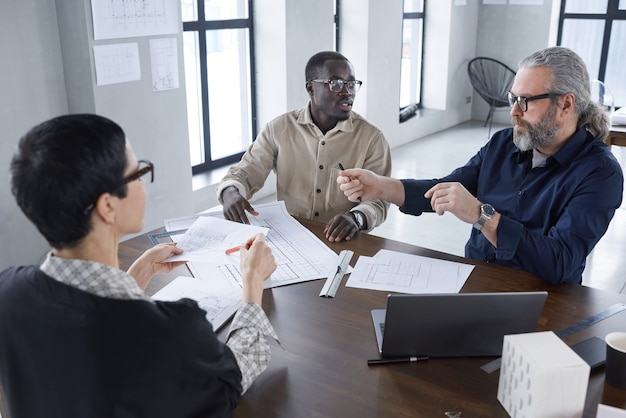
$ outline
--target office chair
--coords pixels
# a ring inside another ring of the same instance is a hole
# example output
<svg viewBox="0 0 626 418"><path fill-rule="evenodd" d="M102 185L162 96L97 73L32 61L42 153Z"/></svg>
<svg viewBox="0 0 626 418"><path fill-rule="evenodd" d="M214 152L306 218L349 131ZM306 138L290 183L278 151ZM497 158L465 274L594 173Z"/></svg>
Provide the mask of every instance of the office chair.
<svg viewBox="0 0 626 418"><path fill-rule="evenodd" d="M592 80L590 83L590 93L591 99L603 108L607 113L610 117L614 110L614 98L611 92L608 88L602 81L598 80Z"/></svg>
<svg viewBox="0 0 626 418"><path fill-rule="evenodd" d="M509 107L507 94L513 83L516 72L506 65L494 59L486 57L476 57L468 62L468 73L471 84L476 91L489 105L489 110L484 127L489 123L488 140L490 137L490 133L493 119L493 115L496 108Z"/></svg>

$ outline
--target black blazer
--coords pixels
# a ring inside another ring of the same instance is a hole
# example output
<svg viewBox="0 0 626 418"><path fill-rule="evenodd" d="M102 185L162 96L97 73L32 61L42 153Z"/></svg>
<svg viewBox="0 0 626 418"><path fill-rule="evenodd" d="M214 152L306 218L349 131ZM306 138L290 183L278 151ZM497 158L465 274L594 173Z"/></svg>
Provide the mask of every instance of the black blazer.
<svg viewBox="0 0 626 418"><path fill-rule="evenodd" d="M185 299L175 302L152 302L140 300L120 300L95 296L59 282L46 275L36 266L9 268L0 274L0 385L10 418L53 417L199 417L230 416L239 401L241 392L241 374L231 350L218 340L205 314L193 300Z"/></svg>

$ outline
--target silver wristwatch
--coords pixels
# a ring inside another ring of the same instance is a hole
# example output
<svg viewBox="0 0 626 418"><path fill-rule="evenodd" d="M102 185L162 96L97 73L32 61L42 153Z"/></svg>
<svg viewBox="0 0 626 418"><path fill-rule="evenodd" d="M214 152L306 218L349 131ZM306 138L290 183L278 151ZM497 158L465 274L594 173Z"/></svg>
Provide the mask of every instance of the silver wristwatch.
<svg viewBox="0 0 626 418"><path fill-rule="evenodd" d="M486 222L494 216L496 212L493 206L489 204L482 204L480 208L481 209L481 213L479 219L473 226L476 230L480 231Z"/></svg>
<svg viewBox="0 0 626 418"><path fill-rule="evenodd" d="M365 230L367 227L367 220L363 212L362 212L358 210L355 210L350 212L350 213L353 217L357 225L359 230Z"/></svg>

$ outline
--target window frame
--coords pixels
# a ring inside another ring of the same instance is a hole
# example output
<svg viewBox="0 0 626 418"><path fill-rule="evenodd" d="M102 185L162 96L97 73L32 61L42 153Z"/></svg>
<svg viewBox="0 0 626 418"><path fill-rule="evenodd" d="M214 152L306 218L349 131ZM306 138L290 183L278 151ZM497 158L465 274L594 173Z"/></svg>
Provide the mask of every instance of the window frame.
<svg viewBox="0 0 626 418"><path fill-rule="evenodd" d="M399 118L399 122L402 123L414 116L418 110L422 108L423 88L424 53L425 29L425 25L426 21L425 16L426 4L427 0L423 0L421 12L404 12L404 0L403 1L402 24L402 37L400 49L401 70L402 72L402 59L403 61L402 49L404 45L404 30L405 22L409 20L416 21L421 21L421 34L419 34L421 39L421 49L419 52L420 73L419 78L417 81L417 86L409 86L416 89L419 85L419 94L416 98L417 102L411 102L403 106L399 105L400 114ZM402 91L402 73L400 79L400 88Z"/></svg>
<svg viewBox="0 0 626 418"><path fill-rule="evenodd" d="M341 0L334 0L334 14L333 18L334 24L334 33L335 37L334 40L334 45L335 51L340 51L340 33L341 25L340 27L341 5Z"/></svg>
<svg viewBox="0 0 626 418"><path fill-rule="evenodd" d="M220 20L206 20L204 4L204 0L194 0L197 7L197 20L183 22L183 33L190 32L197 34L199 56L197 56L201 83L201 101L202 135L204 143L204 162L191 167L193 175L205 172L238 162L244 154L245 150L213 160L211 154L210 113L209 99L207 54L207 31L229 29L248 29L248 41L249 49L248 66L250 85L250 122L252 141L256 138L257 132L256 93L255 62L253 11L253 0L247 0L248 14L247 18L243 18Z"/></svg>
<svg viewBox="0 0 626 418"><path fill-rule="evenodd" d="M619 0L607 0L607 10L603 13L566 13L565 9L567 5L567 0L562 0L560 6L558 25L557 40L556 44L561 46L563 35L563 30L564 24L566 19L587 20L604 20L604 31L602 41L602 45L600 53L600 60L598 70L598 74L589 74L591 80L597 79L604 82L606 73L612 27L615 20L626 21L626 10L619 10Z"/></svg>

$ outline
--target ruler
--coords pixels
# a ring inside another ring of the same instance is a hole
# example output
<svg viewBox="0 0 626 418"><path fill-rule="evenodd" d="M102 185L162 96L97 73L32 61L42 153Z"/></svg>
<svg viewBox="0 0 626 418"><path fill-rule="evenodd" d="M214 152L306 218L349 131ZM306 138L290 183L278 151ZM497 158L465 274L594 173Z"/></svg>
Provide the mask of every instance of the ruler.
<svg viewBox="0 0 626 418"><path fill-rule="evenodd" d="M564 338L591 326L626 309L626 304L618 303L613 305L601 312L588 317L562 330L555 333L559 338ZM501 365L501 357L482 366L481 369L487 373L491 373L499 369Z"/></svg>
<svg viewBox="0 0 626 418"><path fill-rule="evenodd" d="M338 266L336 272L332 275L328 277L320 293L319 297L327 297L331 298L335 296L338 289L341 283L342 278L346 274L348 267L353 255L353 251L349 250L344 250L340 252Z"/></svg>
<svg viewBox="0 0 626 418"><path fill-rule="evenodd" d="M182 229L178 230L168 231L158 233L150 234L148 234L148 237L152 244L155 245L161 243L161 238L169 237L170 236L175 235L179 235L184 233L188 230L186 229Z"/></svg>

